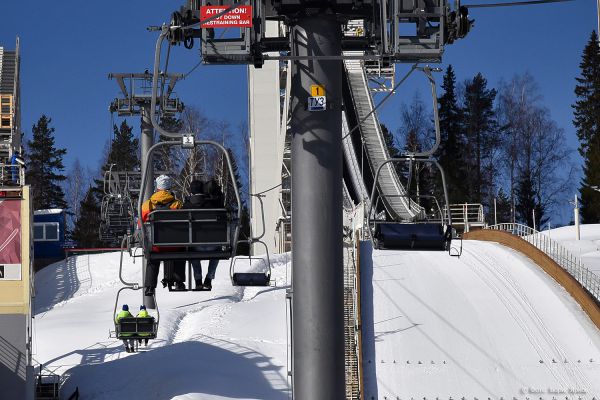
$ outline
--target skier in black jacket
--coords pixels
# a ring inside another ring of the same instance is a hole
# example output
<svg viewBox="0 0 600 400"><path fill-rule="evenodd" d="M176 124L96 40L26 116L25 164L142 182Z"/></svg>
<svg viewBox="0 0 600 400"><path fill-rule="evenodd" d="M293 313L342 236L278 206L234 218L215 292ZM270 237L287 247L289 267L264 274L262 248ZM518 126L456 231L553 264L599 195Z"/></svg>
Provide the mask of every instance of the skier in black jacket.
<svg viewBox="0 0 600 400"><path fill-rule="evenodd" d="M217 181L213 179L206 182L195 180L190 183L190 195L183 204L183 209L202 209L223 208L224 204L222 192ZM212 290L212 280L214 280L216 270L218 263L218 259L210 259L208 265L208 271L205 278L204 283L202 283L202 271L201 260L191 260L194 276L196 286L196 290ZM196 250L205 251L217 250L209 246L201 246Z"/></svg>

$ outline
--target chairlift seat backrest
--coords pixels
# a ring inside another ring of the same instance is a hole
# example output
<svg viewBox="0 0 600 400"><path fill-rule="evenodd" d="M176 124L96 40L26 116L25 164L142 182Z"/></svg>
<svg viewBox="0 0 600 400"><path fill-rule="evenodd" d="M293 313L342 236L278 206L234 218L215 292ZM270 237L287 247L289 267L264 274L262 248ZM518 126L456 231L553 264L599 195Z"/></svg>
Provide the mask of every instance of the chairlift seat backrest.
<svg viewBox="0 0 600 400"><path fill-rule="evenodd" d="M154 317L130 317L128 318L121 318L117 324L117 338L121 339L126 338L156 338L157 326Z"/></svg>
<svg viewBox="0 0 600 400"><path fill-rule="evenodd" d="M414 223L410 224L402 223L376 223L374 236L377 240L378 248L385 249L412 250L445 250L447 246L447 236L444 231L444 225L437 223Z"/></svg>
<svg viewBox="0 0 600 400"><path fill-rule="evenodd" d="M149 214L150 236L153 246L200 246L204 245L223 246L231 246L232 239L231 235L233 219L230 212L226 209L208 209L204 210L196 209L187 209L183 210L158 210L154 211Z"/></svg>

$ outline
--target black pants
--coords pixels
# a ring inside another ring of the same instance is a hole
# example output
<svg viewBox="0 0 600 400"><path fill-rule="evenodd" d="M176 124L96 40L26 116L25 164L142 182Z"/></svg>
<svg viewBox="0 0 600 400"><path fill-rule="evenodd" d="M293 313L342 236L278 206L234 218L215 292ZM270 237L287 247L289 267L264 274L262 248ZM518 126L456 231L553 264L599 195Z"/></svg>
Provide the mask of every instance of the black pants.
<svg viewBox="0 0 600 400"><path fill-rule="evenodd" d="M159 269L160 265L160 261L148 261L147 264L145 279L144 284L145 287L149 287L156 288L157 285Z"/></svg>
<svg viewBox="0 0 600 400"><path fill-rule="evenodd" d="M168 282L185 282L185 260L173 260L171 261L164 261L164 279ZM160 265L160 261L148 261L147 266L144 286L155 288L157 287L158 277Z"/></svg>

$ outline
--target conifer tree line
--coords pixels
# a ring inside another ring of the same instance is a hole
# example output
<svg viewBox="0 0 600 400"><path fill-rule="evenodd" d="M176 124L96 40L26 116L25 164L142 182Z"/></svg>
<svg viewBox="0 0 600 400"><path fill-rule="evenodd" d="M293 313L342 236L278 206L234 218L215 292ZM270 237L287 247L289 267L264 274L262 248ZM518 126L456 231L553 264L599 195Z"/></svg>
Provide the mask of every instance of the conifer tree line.
<svg viewBox="0 0 600 400"><path fill-rule="evenodd" d="M578 150L583 159L583 177L580 183L581 206L580 210L583 223L600 223L600 45L597 32L593 31L584 49L580 66L581 73L577 80L577 84L575 88L576 101L573 106L574 112L573 123L577 130L577 134L580 144Z"/></svg>
<svg viewBox="0 0 600 400"><path fill-rule="evenodd" d="M592 188L600 183L600 56L597 36L593 32L582 57L581 70L575 90L577 101L574 105L574 123L580 143L579 152L584 158L583 179L579 188L573 183L577 170L572 160L572 152L567 144L565 133L552 118L542 99L539 88L533 76L527 73L501 80L496 88L492 88L482 73L460 82L451 64L445 71L438 101L441 144L435 156L444 169L451 203L459 204L472 203L483 204L488 222L520 222L532 227L541 227L547 223L552 213L567 204L567 200L579 189L583 221L589 223L600 222L600 193ZM400 126L395 137L384 126L384 136L391 156L410 151L418 151L432 146L435 134L432 117L425 118L424 102L417 94L410 103L402 105ZM439 173L428 165L415 165L412 169L410 193L416 198L432 194L442 202L443 195ZM398 171L408 183L408 170L404 168ZM422 198L421 205L428 208L432 205Z"/></svg>

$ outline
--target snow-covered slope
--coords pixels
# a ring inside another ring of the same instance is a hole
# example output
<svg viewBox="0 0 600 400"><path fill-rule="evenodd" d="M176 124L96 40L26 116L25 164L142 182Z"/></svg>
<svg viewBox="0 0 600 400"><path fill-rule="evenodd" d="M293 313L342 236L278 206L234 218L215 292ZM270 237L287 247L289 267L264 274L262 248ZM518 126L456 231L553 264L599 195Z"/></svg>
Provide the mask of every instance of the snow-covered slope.
<svg viewBox="0 0 600 400"><path fill-rule="evenodd" d="M600 224L586 224L580 226L580 240L576 240L576 232L574 226L569 226L543 231L542 233L547 235L552 239L560 243L569 250L576 256L580 258L588 268L598 275L600 275Z"/></svg>
<svg viewBox="0 0 600 400"><path fill-rule="evenodd" d="M373 268L363 261L363 301L366 399L461 399L500 399L564 399L548 390L578 391L582 399L600 398L600 333L567 294L539 269L523 257L499 245L465 240L463 255L459 260L441 252L410 252L376 251L371 256ZM212 292L169 293L161 288L156 292L161 314L158 339L137 354L124 353L122 342L109 338L116 292L121 287L117 273L119 253L73 257L68 264L57 263L36 274L35 358L48 368L66 376L64 393L69 394L78 386L83 399L242 399L281 400L289 398L285 291L290 265L289 255L273 257L276 288L232 288L228 275L228 262L220 262ZM126 258L124 273L126 280L140 281L139 261ZM135 311L141 300L140 292L124 291L119 304L127 303Z"/></svg>
<svg viewBox="0 0 600 400"><path fill-rule="evenodd" d="M475 399L550 399L554 398L587 399L600 396L600 332L567 293L527 258L498 244L465 240L462 258L449 257L446 253L384 251L362 252L367 261L361 261L363 284L363 340L366 399Z"/></svg>
<svg viewBox="0 0 600 400"><path fill-rule="evenodd" d="M233 288L229 280L229 262L220 262L212 292L170 292L157 288L157 300L160 310L159 337L138 354L125 354L122 342L108 337L112 324L114 302L117 291L122 286L118 278L119 252L71 258L68 264L58 263L44 269L36 275L35 338L35 358L47 368L67 376L63 394L71 393L78 385L84 399L288 399L285 290L288 262L285 254L272 259L277 286L264 288ZM124 275L127 280L140 282L140 263L126 257ZM142 292L125 290L119 305L127 302L133 311L139 308Z"/></svg>

